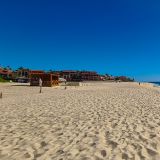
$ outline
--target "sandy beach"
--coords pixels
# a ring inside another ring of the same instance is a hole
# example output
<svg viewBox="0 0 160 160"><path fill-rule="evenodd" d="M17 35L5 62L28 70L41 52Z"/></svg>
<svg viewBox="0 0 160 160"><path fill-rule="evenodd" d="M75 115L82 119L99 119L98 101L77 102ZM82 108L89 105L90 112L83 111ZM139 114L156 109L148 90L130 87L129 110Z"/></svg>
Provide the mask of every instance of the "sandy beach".
<svg viewBox="0 0 160 160"><path fill-rule="evenodd" d="M152 87L148 87L140 86L135 83L90 83L87 87L87 85L79 87L67 87L66 91L63 87L43 88L43 93L39 94L39 87L19 86L15 84L0 84L0 92L3 91L3 97L0 101L0 160L160 160L160 93Z"/></svg>

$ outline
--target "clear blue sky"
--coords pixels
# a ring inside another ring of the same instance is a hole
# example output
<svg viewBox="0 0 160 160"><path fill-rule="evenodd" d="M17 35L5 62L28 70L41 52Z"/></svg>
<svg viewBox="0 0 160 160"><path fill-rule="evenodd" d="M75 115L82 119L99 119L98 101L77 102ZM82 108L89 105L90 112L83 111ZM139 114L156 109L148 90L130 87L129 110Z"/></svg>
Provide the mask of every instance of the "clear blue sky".
<svg viewBox="0 0 160 160"><path fill-rule="evenodd" d="M21 66L28 67L34 69L56 69L54 70L62 69L95 70L101 73L109 73L115 75L125 75L134 77L138 80L160 80L160 4L160 0L42 0L0 0L0 65L9 65L14 68Z"/></svg>

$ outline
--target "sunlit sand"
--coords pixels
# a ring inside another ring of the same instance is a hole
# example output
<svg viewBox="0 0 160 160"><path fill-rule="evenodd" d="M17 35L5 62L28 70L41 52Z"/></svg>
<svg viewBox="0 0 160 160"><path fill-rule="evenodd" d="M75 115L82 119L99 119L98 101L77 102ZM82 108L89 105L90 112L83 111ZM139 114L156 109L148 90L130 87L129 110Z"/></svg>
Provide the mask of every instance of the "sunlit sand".
<svg viewBox="0 0 160 160"><path fill-rule="evenodd" d="M77 87L69 87L65 90L63 86L54 88L43 88L41 95L38 87L22 86L18 86L11 84L0 85L0 92L3 91L3 97L0 101L0 160L23 160L27 159L46 160L126 160L130 159L134 160L160 160L160 95L158 91L152 87L139 86L137 83L89 83L88 85Z"/></svg>

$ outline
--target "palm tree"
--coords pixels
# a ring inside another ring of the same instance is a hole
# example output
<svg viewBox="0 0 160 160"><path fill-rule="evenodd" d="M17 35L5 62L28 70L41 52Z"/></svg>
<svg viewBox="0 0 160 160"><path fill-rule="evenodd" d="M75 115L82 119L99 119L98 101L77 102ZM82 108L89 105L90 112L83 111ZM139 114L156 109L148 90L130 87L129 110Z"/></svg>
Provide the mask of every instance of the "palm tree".
<svg viewBox="0 0 160 160"><path fill-rule="evenodd" d="M51 73L54 71L51 69L48 71Z"/></svg>
<svg viewBox="0 0 160 160"><path fill-rule="evenodd" d="M12 70L12 69L9 65L5 68L7 68L7 70Z"/></svg>
<svg viewBox="0 0 160 160"><path fill-rule="evenodd" d="M21 70L25 68L21 66L22 67L20 67L16 70Z"/></svg>

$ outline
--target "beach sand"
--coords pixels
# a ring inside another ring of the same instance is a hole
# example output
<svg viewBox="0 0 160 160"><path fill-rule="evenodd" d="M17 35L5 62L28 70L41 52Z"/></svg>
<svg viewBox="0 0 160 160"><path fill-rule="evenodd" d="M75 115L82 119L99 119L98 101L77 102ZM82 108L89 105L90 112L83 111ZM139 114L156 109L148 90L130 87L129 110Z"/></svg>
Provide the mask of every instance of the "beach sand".
<svg viewBox="0 0 160 160"><path fill-rule="evenodd" d="M79 87L67 87L66 91L63 87L43 88L42 93L39 94L39 87L21 86L17 86L13 84L0 84L0 92L3 91L3 97L0 101L0 160L123 160L160 160L160 93L151 87L140 86L135 83L90 83L87 87L87 85Z"/></svg>

